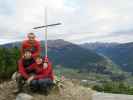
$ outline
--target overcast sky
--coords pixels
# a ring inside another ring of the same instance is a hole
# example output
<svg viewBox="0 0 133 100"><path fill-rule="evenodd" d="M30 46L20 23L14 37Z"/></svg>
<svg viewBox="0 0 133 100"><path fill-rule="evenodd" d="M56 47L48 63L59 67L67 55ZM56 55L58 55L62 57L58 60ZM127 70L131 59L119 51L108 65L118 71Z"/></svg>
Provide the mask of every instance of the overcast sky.
<svg viewBox="0 0 133 100"><path fill-rule="evenodd" d="M28 32L35 32L39 39L44 39L44 31L43 29L39 30L33 30L32 28L36 26L44 25L44 8L47 7L48 11L48 23L50 24L60 22L62 23L62 25L54 27L49 28L48 31L48 38L51 39L62 39L76 43L93 42L119 42L123 43L128 42L132 42L133 40L133 15L132 11L133 7L133 0L0 0L0 23L1 21L0 28L0 44L7 43L7 42L23 40Z"/></svg>

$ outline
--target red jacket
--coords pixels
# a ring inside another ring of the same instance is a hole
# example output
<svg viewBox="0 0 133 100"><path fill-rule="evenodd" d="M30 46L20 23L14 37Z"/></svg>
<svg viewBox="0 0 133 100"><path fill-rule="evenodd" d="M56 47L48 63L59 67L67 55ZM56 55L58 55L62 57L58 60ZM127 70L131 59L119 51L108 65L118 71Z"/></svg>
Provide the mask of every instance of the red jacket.
<svg viewBox="0 0 133 100"><path fill-rule="evenodd" d="M30 49L32 53L32 57L36 57L36 56L40 55L41 49L40 42L36 40L35 40L34 44L32 44L28 41L30 40L26 40L22 43L21 52L22 57L24 53L25 48L26 49Z"/></svg>
<svg viewBox="0 0 133 100"><path fill-rule="evenodd" d="M28 79L29 78L28 73L27 74L25 67L24 69L23 61L22 57L18 62L18 70L21 75L26 79Z"/></svg>
<svg viewBox="0 0 133 100"><path fill-rule="evenodd" d="M36 73L35 77L33 78L36 80L40 79L49 78L52 80L54 80L54 76L52 68L51 63L48 63L48 67L45 69L43 68L43 64L38 65L38 64L35 63L33 64L29 67L32 71L34 69Z"/></svg>

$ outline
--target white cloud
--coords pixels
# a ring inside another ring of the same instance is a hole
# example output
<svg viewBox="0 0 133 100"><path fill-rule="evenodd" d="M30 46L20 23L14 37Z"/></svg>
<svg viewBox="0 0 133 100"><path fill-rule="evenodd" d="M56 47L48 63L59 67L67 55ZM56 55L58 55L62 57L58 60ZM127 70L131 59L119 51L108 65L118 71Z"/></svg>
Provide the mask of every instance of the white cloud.
<svg viewBox="0 0 133 100"><path fill-rule="evenodd" d="M85 0L83 1L80 2L84 3L84 1L86 1L84 4L88 6L82 6L82 9L76 9L78 10L74 12L76 13L71 14L71 16L76 16L76 18L74 17L70 17L70 19L71 23L68 23L69 28L69 32L76 33L75 36L73 37L68 37L68 40L73 41L73 40L77 43L87 41L92 42L90 41L96 42L94 41L113 42L127 42L132 41L133 35L133 33L130 32L130 36L128 31L132 31L133 27L133 14L131 13L131 9L133 9L133 1L129 0L109 0L111 1L105 0ZM96 35L93 37L89 36L89 32L91 32ZM87 35L82 33L86 33L88 32L88 33ZM77 33L80 33L80 35L78 34ZM119 36L118 34L119 32ZM117 40L116 38L117 36ZM130 38L127 38L128 37Z"/></svg>
<svg viewBox="0 0 133 100"><path fill-rule="evenodd" d="M14 39L21 40L25 37L26 33L31 31L35 32L40 39L43 39L44 35L42 34L43 30L33 30L31 29L35 26L43 25L44 23L44 9L47 5L48 9L48 22L49 24L59 22L64 23L60 26L50 28L48 32L49 39L57 39L59 38L67 40L72 42L79 43L88 41L89 42L93 41L93 42L97 41L110 42L127 42L132 41L133 36L132 32L130 32L130 37L128 31L133 31L133 16L132 12L133 6L133 1L131 0L70 0L18 0L0 0L0 22L2 23L0 26L0 37L1 41L14 40Z"/></svg>

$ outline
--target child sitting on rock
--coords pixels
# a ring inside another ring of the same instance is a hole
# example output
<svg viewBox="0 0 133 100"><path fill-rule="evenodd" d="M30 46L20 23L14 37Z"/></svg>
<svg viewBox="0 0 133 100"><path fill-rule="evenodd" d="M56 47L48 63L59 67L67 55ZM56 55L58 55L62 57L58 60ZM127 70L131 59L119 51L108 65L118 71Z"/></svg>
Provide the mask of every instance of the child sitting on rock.
<svg viewBox="0 0 133 100"><path fill-rule="evenodd" d="M40 57L39 56L36 58L36 62L28 67L28 70L31 70L35 72L35 75L32 75L27 82L35 91L42 91L46 93L47 94L52 87L54 83L53 84L54 77L52 68L51 64L48 59L48 57L45 57L44 60Z"/></svg>

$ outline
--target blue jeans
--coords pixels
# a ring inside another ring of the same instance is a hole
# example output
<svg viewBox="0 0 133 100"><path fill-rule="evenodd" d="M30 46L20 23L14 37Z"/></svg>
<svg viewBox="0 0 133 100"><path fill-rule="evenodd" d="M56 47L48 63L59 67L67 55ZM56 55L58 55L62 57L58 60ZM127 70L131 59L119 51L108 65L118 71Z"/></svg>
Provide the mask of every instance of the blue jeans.
<svg viewBox="0 0 133 100"><path fill-rule="evenodd" d="M30 85L34 90L39 91L47 91L52 88L54 84L52 80L48 78L44 78L46 79L34 80L32 81Z"/></svg>

